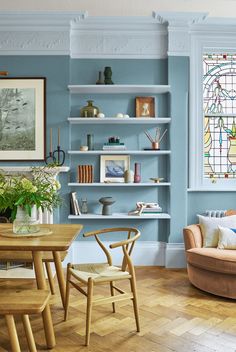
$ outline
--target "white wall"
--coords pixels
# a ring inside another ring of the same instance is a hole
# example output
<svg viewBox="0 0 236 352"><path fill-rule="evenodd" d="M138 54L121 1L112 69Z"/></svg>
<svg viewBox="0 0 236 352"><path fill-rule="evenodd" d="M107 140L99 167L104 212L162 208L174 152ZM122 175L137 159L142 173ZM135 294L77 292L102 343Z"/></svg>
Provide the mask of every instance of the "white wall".
<svg viewBox="0 0 236 352"><path fill-rule="evenodd" d="M4 0L0 0L0 11L4 10L17 11L29 11L33 10L42 11L88 11L90 16L151 16L152 11L200 11L209 12L209 16L218 17L231 17L235 16L236 8L236 0L39 0L14 0L8 1Z"/></svg>

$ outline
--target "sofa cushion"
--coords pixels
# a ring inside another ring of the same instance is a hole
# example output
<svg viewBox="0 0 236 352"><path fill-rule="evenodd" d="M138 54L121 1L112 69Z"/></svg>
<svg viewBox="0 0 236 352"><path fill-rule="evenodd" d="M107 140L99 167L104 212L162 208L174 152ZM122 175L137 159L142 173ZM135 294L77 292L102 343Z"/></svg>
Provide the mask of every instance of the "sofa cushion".
<svg viewBox="0 0 236 352"><path fill-rule="evenodd" d="M229 216L220 218L214 217L209 217L198 215L199 219L199 222L201 229L203 237L203 247L217 247L219 238L219 230L218 226L221 226L231 228L236 228L236 215Z"/></svg>
<svg viewBox="0 0 236 352"><path fill-rule="evenodd" d="M187 262L196 267L198 267L206 270L211 271L229 274L236 274L236 250L223 250L215 248L193 248L186 251Z"/></svg>
<svg viewBox="0 0 236 352"><path fill-rule="evenodd" d="M219 226L219 238L218 247L216 248L223 249L236 249L236 230Z"/></svg>

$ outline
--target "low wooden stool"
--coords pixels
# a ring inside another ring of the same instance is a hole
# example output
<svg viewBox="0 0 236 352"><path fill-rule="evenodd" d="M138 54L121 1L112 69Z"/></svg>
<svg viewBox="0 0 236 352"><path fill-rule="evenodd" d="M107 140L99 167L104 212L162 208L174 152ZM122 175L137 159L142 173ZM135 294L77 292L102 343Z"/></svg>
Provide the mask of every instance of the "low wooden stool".
<svg viewBox="0 0 236 352"><path fill-rule="evenodd" d="M21 251L0 251L0 261L4 261L8 262L12 261L13 262L18 262L33 263L32 253L28 251L25 252ZM51 294L55 295L55 289L53 277L50 264L52 262L54 262L54 260L52 252L43 252L43 261L45 265L47 273L48 280L51 292ZM61 255L61 259L63 262L68 252L66 251L60 253Z"/></svg>
<svg viewBox="0 0 236 352"><path fill-rule="evenodd" d="M21 315L27 340L28 346L30 352L37 352L29 318L29 314L37 314L42 313L44 309L49 300L50 296L49 291L43 290L31 290L9 289L0 289L0 314L5 316L6 323L8 330L12 352L21 352L20 346L14 319L14 315Z"/></svg>

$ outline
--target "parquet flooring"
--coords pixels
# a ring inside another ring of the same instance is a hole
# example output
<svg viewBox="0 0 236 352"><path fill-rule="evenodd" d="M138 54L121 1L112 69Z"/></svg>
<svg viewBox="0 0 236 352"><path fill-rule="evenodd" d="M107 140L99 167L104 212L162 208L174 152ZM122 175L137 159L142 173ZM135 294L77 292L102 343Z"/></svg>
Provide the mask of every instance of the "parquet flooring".
<svg viewBox="0 0 236 352"><path fill-rule="evenodd" d="M98 306L93 309L91 341L89 347L84 347L85 319L85 298L75 290L72 290L68 322L63 322L63 311L58 290L56 296L51 298L51 306L57 344L53 352L78 352L82 351L93 352L174 352L236 352L236 301L225 299L208 294L194 288L189 282L185 270L170 270L154 267L136 268L139 298L141 325L141 332L136 334L132 305L128 301L117 304L117 313L113 314L110 305ZM45 351L45 343L40 316L31 316L32 327L37 345L38 351ZM3 319L0 316L0 352L10 351L7 333ZM33 288L32 280L8 280L8 286ZM26 344L21 322L17 320L17 327L23 352L27 351ZM95 295L109 294L109 288L98 287ZM123 283L119 285L127 289L126 284ZM0 290L4 280L0 281Z"/></svg>

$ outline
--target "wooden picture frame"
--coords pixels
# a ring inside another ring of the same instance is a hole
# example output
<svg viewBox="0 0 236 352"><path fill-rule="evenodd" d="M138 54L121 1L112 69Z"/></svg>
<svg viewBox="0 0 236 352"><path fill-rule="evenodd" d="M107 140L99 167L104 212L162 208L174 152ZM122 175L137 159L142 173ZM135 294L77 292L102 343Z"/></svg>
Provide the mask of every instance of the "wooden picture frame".
<svg viewBox="0 0 236 352"><path fill-rule="evenodd" d="M42 77L36 78L1 78L0 81L0 161L41 161L45 160L45 152L46 148L45 144L46 122L46 78Z"/></svg>
<svg viewBox="0 0 236 352"><path fill-rule="evenodd" d="M124 172L130 168L130 156L128 155L101 155L100 158L100 182L103 183L109 183L125 182L124 176Z"/></svg>
<svg viewBox="0 0 236 352"><path fill-rule="evenodd" d="M139 118L151 118L155 117L155 98L153 97L136 97L135 99L135 103L136 117Z"/></svg>

